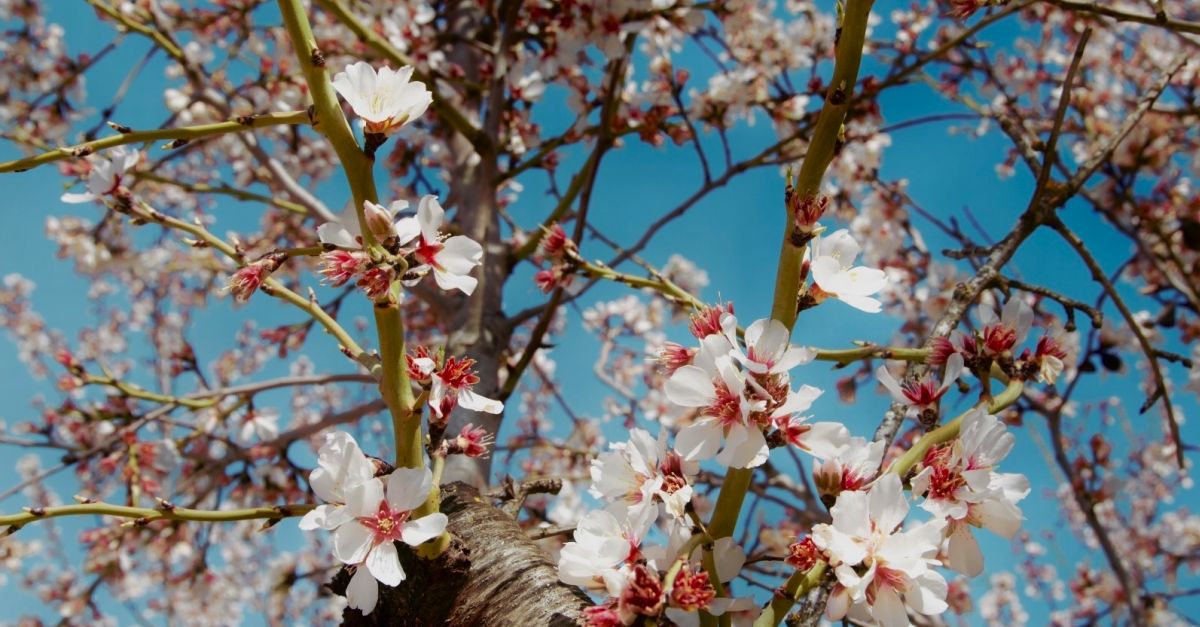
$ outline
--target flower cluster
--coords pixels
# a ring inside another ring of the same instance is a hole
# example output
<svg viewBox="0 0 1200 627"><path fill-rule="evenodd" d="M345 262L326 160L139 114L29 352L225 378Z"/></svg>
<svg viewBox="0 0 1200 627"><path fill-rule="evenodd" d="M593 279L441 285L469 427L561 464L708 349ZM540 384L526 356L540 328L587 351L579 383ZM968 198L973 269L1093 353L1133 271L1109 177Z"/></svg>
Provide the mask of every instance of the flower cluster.
<svg viewBox="0 0 1200 627"><path fill-rule="evenodd" d="M986 372L994 364L1008 375L1026 380L1034 378L1052 385L1064 370L1071 365L1077 343L1073 332L1068 332L1056 325L1051 325L1038 340L1033 351L1027 348L1018 352L1026 340L1034 320L1034 315L1028 304L1018 298L1012 298L1005 304L999 317L989 306L979 306L978 311L979 326L976 332L969 334L956 330L947 338L936 338L928 362L935 365L947 364L947 378L951 372L962 371L962 364L976 372Z"/></svg>
<svg viewBox="0 0 1200 627"><path fill-rule="evenodd" d="M319 529L333 532L333 557L354 570L346 591L349 606L358 609L365 615L372 612L378 600L378 582L388 586L398 586L405 578L395 543L401 541L413 548L443 534L448 518L442 513L419 514L416 510L424 504L433 486L433 477L429 469L397 468L385 477L376 477L375 465L362 453L352 436L343 432L328 433L318 453L318 467L310 474L310 486L324 503L306 514L299 523L301 529L309 531Z"/></svg>
<svg viewBox="0 0 1200 627"><path fill-rule="evenodd" d="M427 404L432 410L431 422L444 426L455 406L470 410L496 414L503 412L503 402L485 397L472 390L479 380L474 370L475 360L470 358L458 358L446 355L439 365L436 355L423 346L417 346L405 357L410 380L429 389Z"/></svg>
<svg viewBox="0 0 1200 627"><path fill-rule="evenodd" d="M665 387L666 397L676 404L697 409L700 419L680 431L675 445L689 462L715 457L720 464L734 468L756 467L765 462L768 454L767 432L778 432L782 439L822 459L834 455L850 440L845 427L836 423L808 423L797 415L808 409L822 391L810 386L792 387L789 372L792 368L813 360L811 350L789 345L787 329L778 321L766 319L756 321L745 330L743 343L736 338L737 323L731 308L710 307L694 315L691 329L701 345L694 353L671 345L663 361L670 364L673 372Z"/></svg>
<svg viewBox="0 0 1200 627"><path fill-rule="evenodd" d="M340 286L354 279L370 298L378 300L386 296L393 281L397 278L397 267L393 260L399 258L404 260L406 270L401 278L404 285L414 285L431 272L437 285L444 290L457 290L470 295L479 281L470 275L474 268L482 264L483 248L479 243L464 235L447 236L441 231L446 213L434 195L426 195L421 199L415 216L394 219L409 206L406 201L397 201L386 207L365 200L363 209L366 223L374 239L384 247L385 254L374 254L366 245L356 212L351 208L342 214L337 221L325 223L318 228L319 239L329 250L321 255L321 273L330 285Z"/></svg>
<svg viewBox="0 0 1200 627"><path fill-rule="evenodd" d="M986 528L1011 539L1020 527L1022 516L1016 504L1029 493L1028 481L1023 475L996 473L995 468L1013 446L1014 438L997 418L978 408L961 417L959 438L929 449L911 480L912 498L923 497L920 507L935 517L905 530L900 529L910 509L898 474L890 471L874 479L883 455L883 442L857 442L815 470L815 482L824 500L831 505L832 523L815 525L810 536L790 546L788 562L804 571L821 559L832 567L837 579L825 613L832 621L848 617L859 622L875 622L889 627L909 625L908 610L932 616L946 611L948 584L934 568L943 565L970 577L983 571L983 559L970 527Z"/></svg>
<svg viewBox="0 0 1200 627"><path fill-rule="evenodd" d="M590 512L579 521L572 540L561 549L559 563L559 577L563 582L606 594L608 600L586 612L585 619L590 626L631 625L643 618L656 619L664 617L683 627L699 626L699 610L718 616L726 613L757 610L751 597L718 597L712 579L713 575L723 584L736 578L746 561L746 555L731 538L721 538L712 545L713 571L704 571L700 563L703 549L690 542L692 531L682 526L670 530L666 546L648 543L658 508L633 508L615 500L608 508Z"/></svg>

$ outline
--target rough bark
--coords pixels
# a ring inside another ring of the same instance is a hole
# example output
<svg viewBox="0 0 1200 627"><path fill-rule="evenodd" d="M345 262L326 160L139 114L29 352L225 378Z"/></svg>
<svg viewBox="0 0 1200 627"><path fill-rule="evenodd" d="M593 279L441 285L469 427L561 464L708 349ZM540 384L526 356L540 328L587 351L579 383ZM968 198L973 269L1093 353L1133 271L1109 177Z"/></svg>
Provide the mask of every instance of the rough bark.
<svg viewBox="0 0 1200 627"><path fill-rule="evenodd" d="M342 624L352 626L422 626L447 625L526 626L530 627L577 625L583 609L592 604L578 588L560 583L554 566L514 519L489 503L473 488L461 482L443 486L441 510L449 517L448 531L454 536L454 544L438 560L420 560L406 545L400 544L401 561L408 579L395 588L381 586L378 607L366 618L358 610L346 609ZM343 594L350 575L344 570L329 584L335 593Z"/></svg>

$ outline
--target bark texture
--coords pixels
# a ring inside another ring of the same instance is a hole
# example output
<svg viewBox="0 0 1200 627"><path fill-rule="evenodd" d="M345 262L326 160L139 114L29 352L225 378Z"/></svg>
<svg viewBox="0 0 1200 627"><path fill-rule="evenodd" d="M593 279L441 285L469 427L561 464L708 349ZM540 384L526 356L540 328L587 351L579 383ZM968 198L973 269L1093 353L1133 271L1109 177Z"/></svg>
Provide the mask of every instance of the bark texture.
<svg viewBox="0 0 1200 627"><path fill-rule="evenodd" d="M441 511L449 517L448 531L455 537L452 547L435 561L420 560L406 545L400 544L400 555L407 579L395 588L380 586L379 602L373 613L364 617L358 610L346 609L342 624L352 626L442 626L556 626L578 625L582 610L592 604L580 589L559 583L555 567L510 516L486 501L474 488L462 483L443 486ZM329 585L335 592L343 595L350 574L344 569Z"/></svg>

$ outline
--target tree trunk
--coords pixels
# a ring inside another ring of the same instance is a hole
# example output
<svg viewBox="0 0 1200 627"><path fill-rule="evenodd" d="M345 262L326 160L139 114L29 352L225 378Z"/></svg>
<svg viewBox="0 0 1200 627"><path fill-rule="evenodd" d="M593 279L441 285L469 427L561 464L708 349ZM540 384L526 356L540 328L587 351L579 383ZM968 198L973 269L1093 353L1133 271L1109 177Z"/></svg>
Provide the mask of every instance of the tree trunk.
<svg viewBox="0 0 1200 627"><path fill-rule="evenodd" d="M441 625L524 626L529 627L579 625L582 610L593 603L577 588L559 582L555 567L512 517L492 505L473 488L460 482L443 486L441 509L449 518L448 531L455 537L452 546L440 557L431 561L420 560L406 545L400 544L401 560L407 579L397 587L380 586L379 602L374 611L365 617L357 610L346 608L342 624L353 626L428 626ZM343 595L350 574L344 569L329 585L335 592Z"/></svg>

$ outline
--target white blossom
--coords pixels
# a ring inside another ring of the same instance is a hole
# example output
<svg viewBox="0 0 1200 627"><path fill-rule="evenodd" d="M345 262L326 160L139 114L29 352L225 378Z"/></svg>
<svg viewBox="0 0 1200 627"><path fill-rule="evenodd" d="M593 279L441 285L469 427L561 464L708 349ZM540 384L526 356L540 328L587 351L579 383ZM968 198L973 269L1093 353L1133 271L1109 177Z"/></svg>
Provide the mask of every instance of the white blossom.
<svg viewBox="0 0 1200 627"><path fill-rule="evenodd" d="M1015 438L998 418L988 414L981 408L976 408L964 416L959 437L952 445L943 448L927 458L925 467L911 482L913 494L926 496L920 507L936 515L949 519L947 565L957 571L970 576L978 575L983 570L983 556L970 528L974 526L988 529L1010 540L1020 528L1022 516L1016 504L1031 492L1026 476L1014 473L996 473L993 468L1013 449Z"/></svg>
<svg viewBox="0 0 1200 627"><path fill-rule="evenodd" d="M940 564L935 558L941 543L944 520L935 518L905 531L899 531L909 509L899 477L889 472L873 485L869 492L843 491L830 511L833 523L814 525L812 536L816 545L826 552L838 582L830 596L826 611L827 618L837 621L849 614L855 619L869 617L885 627L909 625L906 607L924 615L938 615L946 610L947 582L932 568Z"/></svg>
<svg viewBox="0 0 1200 627"><path fill-rule="evenodd" d="M410 80L413 73L412 66L405 66L397 70L385 67L377 72L370 64L361 61L348 66L333 78L332 84L341 96L349 103L355 114L364 120L367 132L389 134L421 116L432 102L432 95L424 83Z"/></svg>
<svg viewBox="0 0 1200 627"><path fill-rule="evenodd" d="M885 288L887 281L887 274L880 269L852 265L862 249L845 228L841 229L826 237L815 237L810 245L811 255L811 271L814 283L823 293L833 296L851 306L869 313L878 313L882 308L880 301L870 296Z"/></svg>
<svg viewBox="0 0 1200 627"><path fill-rule="evenodd" d="M446 213L434 195L426 195L420 201L416 217L402 219L396 226L400 242L410 248L419 266L409 269L410 273L422 274L432 270L436 282L442 290L458 289L469 296L474 290L478 281L469 274L477 266L482 265L483 249L479 243L464 235L456 235L445 239L440 230Z"/></svg>
<svg viewBox="0 0 1200 627"><path fill-rule="evenodd" d="M346 508L354 518L338 526L334 534L334 556L345 564L357 566L347 593L350 604L368 615L373 609L377 594L361 571L366 571L376 580L388 586L397 586L406 578L394 542L401 541L414 547L441 535L447 524L447 516L439 512L415 518L412 511L425 502L434 482L429 468L397 468L387 478L386 491L382 479L370 479L349 489Z"/></svg>
<svg viewBox="0 0 1200 627"><path fill-rule="evenodd" d="M318 467L310 473L309 482L315 494L326 503L308 512L299 522L299 527L303 530L325 529L332 530L353 518L353 514L345 508L348 493L351 488L372 479L375 471L374 466L364 455L351 435L344 432L338 431L326 434L324 443L318 451Z"/></svg>

